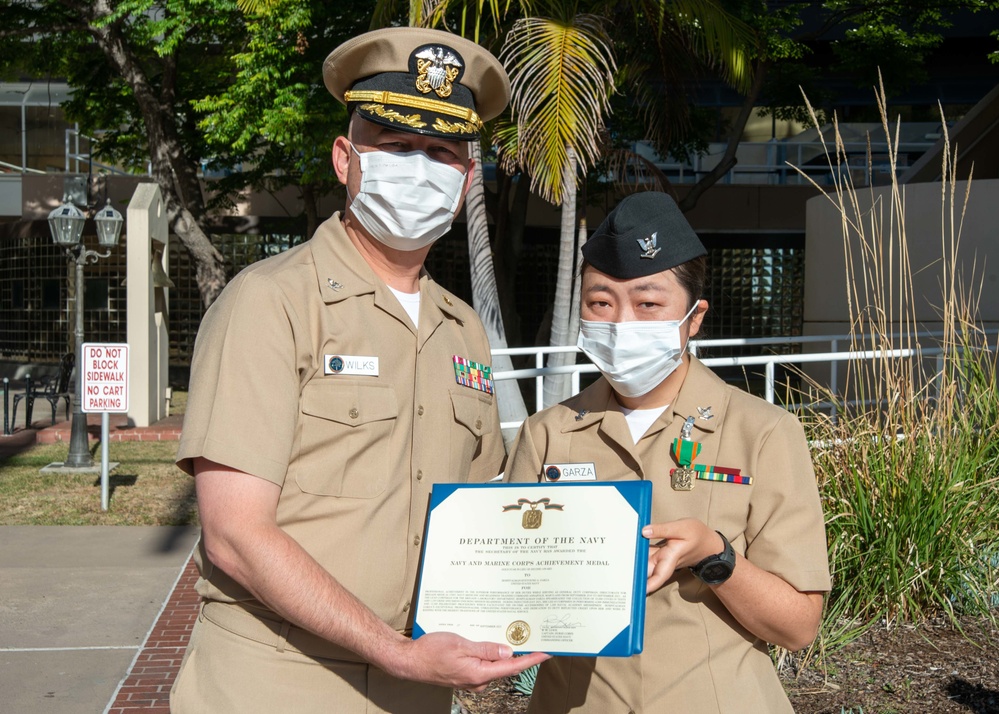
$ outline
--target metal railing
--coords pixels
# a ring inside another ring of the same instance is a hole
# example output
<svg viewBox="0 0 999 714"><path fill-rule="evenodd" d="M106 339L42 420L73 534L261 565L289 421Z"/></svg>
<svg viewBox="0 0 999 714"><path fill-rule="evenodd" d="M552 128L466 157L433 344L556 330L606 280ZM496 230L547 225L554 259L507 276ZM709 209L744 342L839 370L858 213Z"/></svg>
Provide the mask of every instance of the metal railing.
<svg viewBox="0 0 999 714"><path fill-rule="evenodd" d="M80 132L78 128L65 129L65 173L81 173L81 162L87 167L87 173L91 173L95 170L105 173L119 175L132 175L127 171L121 168L94 161L88 147L97 139ZM88 151L82 151L80 146L81 138L87 142ZM151 162L147 162L145 176L151 176Z"/></svg>
<svg viewBox="0 0 999 714"><path fill-rule="evenodd" d="M766 142L740 142L736 156L739 162L727 172L719 182L725 184L805 185L809 183L809 177L821 185L830 181L834 170L844 174L849 173L855 182L864 183L867 176L887 176L891 169L887 156L891 152L896 153L897 169L903 171L920 156L934 146L935 140L901 142L897 148L883 141L859 142L844 142L841 147L850 162L831 169L825 156L827 148L832 155L836 150L835 144L827 142L826 148L818 141L805 142L801 141L773 140ZM714 169L727 145L715 143L710 145L707 154L693 156L690 161L678 161L669 156L664 160L652 158L656 168L667 174L674 183L695 183L704 175Z"/></svg>
<svg viewBox="0 0 999 714"><path fill-rule="evenodd" d="M844 362L870 360L885 358L913 358L936 357L938 371L943 368L942 361L947 349L939 347L917 347L900 349L838 350L840 343L854 344L854 337L849 334L807 336L692 340L688 347L692 355L713 347L754 346L784 346L792 344L829 343L831 351L819 353L803 353L726 357L708 357L701 360L708 367L745 367L762 365L764 369L764 398L771 403L776 403L776 366L782 364L829 363L828 389L833 394L839 394L838 366ZM588 362L550 368L544 367L545 356L554 353L582 353L576 346L561 347L522 347L493 350L493 355L534 356L535 367L493 372L494 380L521 379L535 379L535 413L543 408L543 382L545 375L570 374L571 395L580 392L580 375L598 372L596 366ZM785 405L789 410L805 406L828 410L835 420L838 406L830 402L807 403L792 403ZM943 331L922 331L913 336L917 340L928 340L944 336ZM521 422L502 422L501 428L518 428ZM983 335L999 335L999 329L983 330ZM892 340L906 336L899 333L885 337ZM855 399L844 404L860 404ZM997 349L994 345L987 348L991 351Z"/></svg>

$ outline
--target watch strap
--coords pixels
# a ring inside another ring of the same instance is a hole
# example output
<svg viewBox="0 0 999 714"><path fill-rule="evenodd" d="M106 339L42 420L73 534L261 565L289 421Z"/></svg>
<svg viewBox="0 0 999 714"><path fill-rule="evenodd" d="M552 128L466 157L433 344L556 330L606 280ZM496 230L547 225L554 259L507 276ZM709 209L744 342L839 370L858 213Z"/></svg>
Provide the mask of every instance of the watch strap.
<svg viewBox="0 0 999 714"><path fill-rule="evenodd" d="M716 530L722 540L724 545L723 549L720 553L708 556L689 568L693 575L707 584L720 584L729 578L734 570L735 562L735 554L734 549L728 539L721 532ZM727 573L720 577L705 578L703 573L706 567L713 564L717 564L727 568Z"/></svg>

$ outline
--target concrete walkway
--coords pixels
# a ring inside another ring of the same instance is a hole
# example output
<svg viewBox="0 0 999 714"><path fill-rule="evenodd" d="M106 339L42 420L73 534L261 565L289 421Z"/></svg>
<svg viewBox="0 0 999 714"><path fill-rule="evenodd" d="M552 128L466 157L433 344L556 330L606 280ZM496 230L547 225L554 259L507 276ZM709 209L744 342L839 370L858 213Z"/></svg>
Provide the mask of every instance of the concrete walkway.
<svg viewBox="0 0 999 714"><path fill-rule="evenodd" d="M20 714L122 714L134 712L168 712L168 695L197 613L196 572L190 558L198 537L196 527L10 526L0 529L0 710Z"/></svg>
<svg viewBox="0 0 999 714"><path fill-rule="evenodd" d="M199 535L197 527L33 526L0 526L0 712L15 714L168 714L168 696L198 611L199 599L194 590L197 574L191 556ZM31 428L23 427L23 401L11 436L0 436L0 476L3 459L39 443L70 442L70 424L61 408L53 426L47 401L36 402ZM177 440L184 417L174 415L148 427L129 427L125 415L110 415L110 440ZM100 414L88 415L88 431L92 443L100 437Z"/></svg>

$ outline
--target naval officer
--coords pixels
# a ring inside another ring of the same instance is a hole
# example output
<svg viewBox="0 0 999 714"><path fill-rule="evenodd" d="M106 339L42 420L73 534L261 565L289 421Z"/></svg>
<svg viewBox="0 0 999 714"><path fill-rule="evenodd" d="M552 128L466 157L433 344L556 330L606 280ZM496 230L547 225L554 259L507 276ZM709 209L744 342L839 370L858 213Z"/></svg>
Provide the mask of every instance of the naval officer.
<svg viewBox="0 0 999 714"><path fill-rule="evenodd" d="M803 428L793 414L728 385L686 351L688 340L698 333L708 305L702 298L706 275L706 250L672 199L664 193L634 193L620 202L583 247L580 348L598 367L603 377L578 395L527 419L512 449L505 479L516 482L591 481L646 479L653 483L652 523L642 533L651 540L644 652L629 658L556 657L541 666L530 707L531 714L656 714L664 712L727 714L792 711L769 657L768 642L794 651L806 647L817 634L825 593L830 589L823 516Z"/></svg>
<svg viewBox="0 0 999 714"><path fill-rule="evenodd" d="M195 478L202 529L197 558L202 608L170 700L173 712L450 712L452 688L477 688L545 659L541 654L514 659L506 644L476 643L442 632L411 640L412 604L429 493L434 482L484 482L501 471L504 453L490 371L490 349L480 322L471 308L432 280L422 266L432 244L449 229L477 167L469 158L468 143L506 106L511 86L501 64L484 48L443 31L394 27L361 35L334 49L322 66L326 86L351 112L348 135L334 139L331 161L348 194L344 215L331 216L308 243L252 265L235 277L207 312L197 339L178 464Z"/></svg>

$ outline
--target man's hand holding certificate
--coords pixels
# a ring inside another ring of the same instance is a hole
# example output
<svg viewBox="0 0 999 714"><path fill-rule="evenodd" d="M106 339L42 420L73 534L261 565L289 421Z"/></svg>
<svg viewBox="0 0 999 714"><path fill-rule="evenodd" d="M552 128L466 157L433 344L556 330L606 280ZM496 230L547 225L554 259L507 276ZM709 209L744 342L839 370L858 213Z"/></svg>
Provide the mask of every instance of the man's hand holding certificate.
<svg viewBox="0 0 999 714"><path fill-rule="evenodd" d="M432 494L414 624L414 638L429 632L453 632L474 641L491 641L509 644L518 653L538 651L556 654L626 656L642 651L648 542L641 534L642 527L650 522L651 484L641 480L603 483L435 485Z"/></svg>

